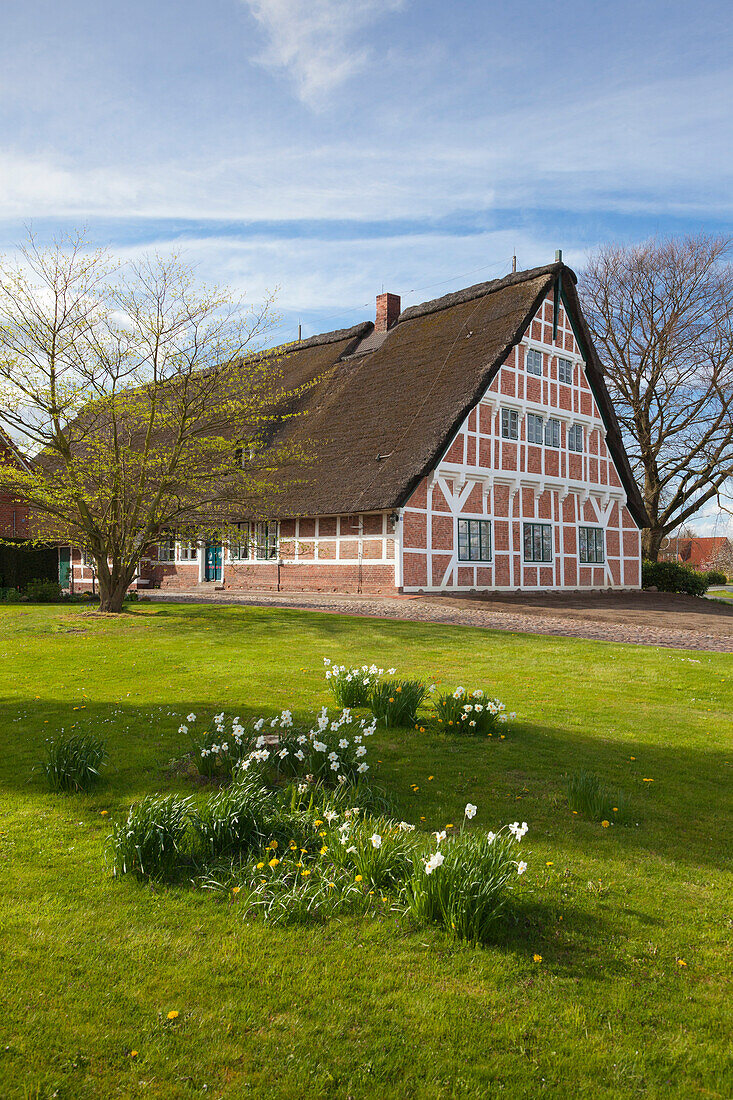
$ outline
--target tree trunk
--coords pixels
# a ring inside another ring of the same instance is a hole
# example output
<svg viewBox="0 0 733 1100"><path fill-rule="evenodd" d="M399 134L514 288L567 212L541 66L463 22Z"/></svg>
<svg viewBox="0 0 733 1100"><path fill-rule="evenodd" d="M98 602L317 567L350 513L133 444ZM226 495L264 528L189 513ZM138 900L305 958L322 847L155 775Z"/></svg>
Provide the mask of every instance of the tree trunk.
<svg viewBox="0 0 733 1100"><path fill-rule="evenodd" d="M123 609L124 599L131 580L131 575L127 573L117 573L113 570L108 579L99 576L99 610L106 613L115 614L121 613Z"/></svg>
<svg viewBox="0 0 733 1100"><path fill-rule="evenodd" d="M663 530L657 527L643 528L642 537L642 553L644 559L656 562L658 559L659 552L664 534Z"/></svg>

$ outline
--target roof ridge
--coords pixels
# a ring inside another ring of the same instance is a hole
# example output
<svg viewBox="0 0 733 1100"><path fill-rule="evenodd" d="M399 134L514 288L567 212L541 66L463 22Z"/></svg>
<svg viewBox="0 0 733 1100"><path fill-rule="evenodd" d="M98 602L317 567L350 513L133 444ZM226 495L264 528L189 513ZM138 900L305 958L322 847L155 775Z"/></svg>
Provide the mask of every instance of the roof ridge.
<svg viewBox="0 0 733 1100"><path fill-rule="evenodd" d="M515 285L546 275L554 274L562 270L567 271L576 282L575 273L560 260L551 264L510 274L501 278L477 284L426 302L409 307L400 313L397 324L454 306Z"/></svg>
<svg viewBox="0 0 733 1100"><path fill-rule="evenodd" d="M325 345L368 335L374 329L374 323L370 321L363 321L347 329L341 329L315 335L305 339L274 346L268 349L264 349L246 358L251 359L266 357L282 351L289 353L307 348Z"/></svg>

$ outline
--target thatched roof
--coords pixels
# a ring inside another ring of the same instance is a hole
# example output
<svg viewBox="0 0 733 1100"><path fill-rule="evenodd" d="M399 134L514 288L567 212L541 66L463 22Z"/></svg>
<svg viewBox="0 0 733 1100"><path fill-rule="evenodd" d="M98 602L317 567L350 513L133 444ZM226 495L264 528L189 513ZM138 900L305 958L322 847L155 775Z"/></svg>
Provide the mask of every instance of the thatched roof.
<svg viewBox="0 0 733 1100"><path fill-rule="evenodd" d="M405 310L380 342L369 323L291 345L281 364L284 386L291 390L310 382L298 409L304 414L286 421L278 438L310 443L315 459L279 497L277 507L280 516L342 514L398 508L404 504L422 477L433 468L472 407L480 400L512 347L522 338L540 304L559 278L568 310L580 338L589 381L606 428L608 446L619 470L632 514L639 525L647 525L645 511L624 450L617 420L603 377L603 371L577 300L575 273L560 262L484 283Z"/></svg>

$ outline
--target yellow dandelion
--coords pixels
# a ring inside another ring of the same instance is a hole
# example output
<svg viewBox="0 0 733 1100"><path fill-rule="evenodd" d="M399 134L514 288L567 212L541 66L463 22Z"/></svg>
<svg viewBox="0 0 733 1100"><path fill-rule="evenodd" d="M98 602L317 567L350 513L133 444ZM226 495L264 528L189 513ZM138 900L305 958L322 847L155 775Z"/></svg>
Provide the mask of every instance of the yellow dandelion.
<svg viewBox="0 0 733 1100"><path fill-rule="evenodd" d="M401 693L402 691L402 689L400 685L396 690L396 693Z"/></svg>
<svg viewBox="0 0 733 1100"><path fill-rule="evenodd" d="M421 732L425 732L425 727L423 727L421 726L419 731Z"/></svg>
<svg viewBox="0 0 733 1100"><path fill-rule="evenodd" d="M636 759L636 757L635 756L631 756L630 759L631 761L635 761Z"/></svg>
<svg viewBox="0 0 733 1100"><path fill-rule="evenodd" d="M179 1017L179 1012L176 1010L172 1010L168 1012L167 1017L168 1020L174 1020Z"/></svg>
<svg viewBox="0 0 733 1100"><path fill-rule="evenodd" d="M273 868L277 866L278 865L280 861L278 858L274 857L269 861L269 866Z"/></svg>
<svg viewBox="0 0 733 1100"><path fill-rule="evenodd" d="M307 853L307 849L305 848L301 848L300 850L301 854L305 854Z"/></svg>
<svg viewBox="0 0 733 1100"><path fill-rule="evenodd" d="M610 824L611 823L607 820L603 820L600 825L604 828L608 828Z"/></svg>
<svg viewBox="0 0 733 1100"><path fill-rule="evenodd" d="M318 828L320 826L324 823L321 819L318 819L314 821L314 827Z"/></svg>
<svg viewBox="0 0 733 1100"><path fill-rule="evenodd" d="M547 861L546 864L546 866L553 866L555 862L551 861Z"/></svg>
<svg viewBox="0 0 733 1100"><path fill-rule="evenodd" d="M686 967L687 965L686 961L685 960L681 958L677 960L677 965L682 967Z"/></svg>
<svg viewBox="0 0 733 1100"><path fill-rule="evenodd" d="M618 807L613 807L612 810L614 812L618 812Z"/></svg>
<svg viewBox="0 0 733 1100"><path fill-rule="evenodd" d="M306 877L310 875L311 873L312 872L308 869L303 869L301 872L301 877Z"/></svg>
<svg viewBox="0 0 733 1100"><path fill-rule="evenodd" d="M328 852L328 848L325 844L320 850L320 855L324 855Z"/></svg>
<svg viewBox="0 0 733 1100"><path fill-rule="evenodd" d="M643 782L647 783L651 783L655 781L651 778L643 778Z"/></svg>
<svg viewBox="0 0 733 1100"><path fill-rule="evenodd" d="M131 1058L134 1058L138 1056L138 1051L136 1050L131 1050L130 1055Z"/></svg>
<svg viewBox="0 0 733 1100"><path fill-rule="evenodd" d="M329 888L335 888L335 883L333 882L329 882L328 885Z"/></svg>
<svg viewBox="0 0 733 1100"><path fill-rule="evenodd" d="M533 960L536 964L542 961L542 955L535 953L533 956Z"/></svg>
<svg viewBox="0 0 733 1100"><path fill-rule="evenodd" d="M258 870L262 870L265 866L264 862L261 862L257 863L256 868Z"/></svg>
<svg viewBox="0 0 733 1100"><path fill-rule="evenodd" d="M270 849L275 850L278 848L278 841L276 840L272 840L268 845L269 850Z"/></svg>
<svg viewBox="0 0 733 1100"><path fill-rule="evenodd" d="M355 881L357 882L361 882L363 879L362 875L358 875L355 877Z"/></svg>
<svg viewBox="0 0 733 1100"><path fill-rule="evenodd" d="M428 781L431 781L435 778L433 777L435 776L431 775L429 776L428 777Z"/></svg>
<svg viewBox="0 0 733 1100"><path fill-rule="evenodd" d="M454 824L452 823L450 823L446 825L446 829L450 829L454 828Z"/></svg>
<svg viewBox="0 0 733 1100"><path fill-rule="evenodd" d="M325 837L327 835L325 831L324 830L320 830L318 834L321 838Z"/></svg>
<svg viewBox="0 0 733 1100"><path fill-rule="evenodd" d="M108 810L103 810L99 812L101 816L107 816L109 812Z"/></svg>
<svg viewBox="0 0 733 1100"><path fill-rule="evenodd" d="M388 700L389 703L393 703L395 701L394 698L395 697L390 697Z"/></svg>
<svg viewBox="0 0 733 1100"><path fill-rule="evenodd" d="M241 888L238 886L234 886L231 891L233 895L237 895L240 891Z"/></svg>

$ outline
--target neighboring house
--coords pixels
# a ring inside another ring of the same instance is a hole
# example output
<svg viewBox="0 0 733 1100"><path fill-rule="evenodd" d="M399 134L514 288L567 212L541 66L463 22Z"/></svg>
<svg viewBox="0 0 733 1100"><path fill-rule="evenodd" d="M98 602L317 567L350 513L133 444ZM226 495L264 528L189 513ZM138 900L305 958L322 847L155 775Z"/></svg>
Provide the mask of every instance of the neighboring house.
<svg viewBox="0 0 733 1100"><path fill-rule="evenodd" d="M733 544L730 539L724 536L714 537L695 537L669 538L669 544L660 554L660 560L679 562L699 571L704 572L713 568L720 567L724 572L733 557Z"/></svg>
<svg viewBox="0 0 733 1100"><path fill-rule="evenodd" d="M56 575L58 555L56 549L29 547L26 541L30 536L28 506L21 500L0 491L0 588L24 588L28 581L34 579L48 579ZM7 434L0 427L0 465L10 465L16 468L28 470L28 462Z"/></svg>
<svg viewBox="0 0 733 1100"><path fill-rule="evenodd" d="M7 540L20 540L28 537L28 508L20 501L0 491L0 539ZM0 464L28 470L27 462L10 438L0 429Z"/></svg>
<svg viewBox="0 0 733 1100"><path fill-rule="evenodd" d="M169 538L142 563L138 587L188 588L206 584L231 589L391 592L636 588L640 586L640 529L648 521L631 471L601 367L579 305L574 272L558 263L518 273L400 311L400 297L387 293L378 296L376 321L313 337L288 347L282 366L285 384L292 390L312 382L302 395L299 416L284 421L277 438L316 444L314 460L278 497L277 514L265 522L242 521L238 541L199 546ZM89 588L93 573L77 560L73 576L76 588Z"/></svg>

